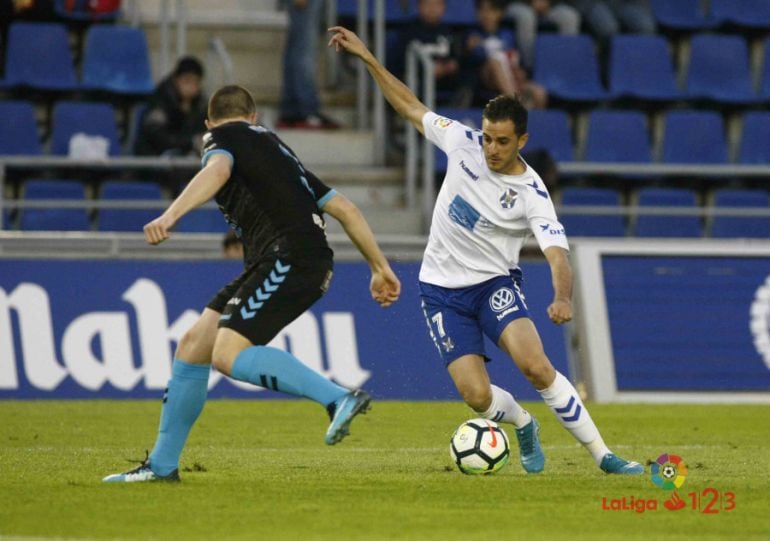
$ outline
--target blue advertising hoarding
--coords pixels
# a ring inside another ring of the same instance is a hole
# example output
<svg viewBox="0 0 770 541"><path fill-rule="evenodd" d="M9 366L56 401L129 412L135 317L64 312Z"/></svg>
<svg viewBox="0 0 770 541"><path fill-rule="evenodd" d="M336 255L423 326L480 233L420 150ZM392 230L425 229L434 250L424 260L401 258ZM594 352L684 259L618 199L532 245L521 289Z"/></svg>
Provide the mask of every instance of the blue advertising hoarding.
<svg viewBox="0 0 770 541"><path fill-rule="evenodd" d="M8 259L0 261L0 398L159 398L169 377L174 346L213 295L242 269L238 263L222 261L137 261ZM330 291L309 311L298 318L273 340L272 345L292 352L305 363L348 387L364 387L380 399L457 399L457 395L427 330L417 292L418 263L395 264L394 268L403 283L402 299L389 309L382 309L369 298L369 269L364 263L337 263ZM524 264L524 294L549 356L558 370L568 374L564 329L549 322L545 310L553 295L549 270L546 263ZM540 398L506 356L487 343L491 380L525 400ZM213 371L209 383L211 397L273 397L281 395L228 379Z"/></svg>
<svg viewBox="0 0 770 541"><path fill-rule="evenodd" d="M679 256L633 256L604 254L601 258L618 391L770 391L770 261L767 257Z"/></svg>

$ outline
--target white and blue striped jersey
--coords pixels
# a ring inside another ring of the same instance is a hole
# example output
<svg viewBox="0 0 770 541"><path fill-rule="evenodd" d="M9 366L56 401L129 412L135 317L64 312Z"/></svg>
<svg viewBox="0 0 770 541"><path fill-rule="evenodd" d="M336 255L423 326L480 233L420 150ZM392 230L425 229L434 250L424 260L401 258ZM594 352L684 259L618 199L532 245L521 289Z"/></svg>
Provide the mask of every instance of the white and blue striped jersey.
<svg viewBox="0 0 770 541"><path fill-rule="evenodd" d="M507 275L518 266L520 250L533 233L542 251L552 246L569 249L564 229L557 218L551 197L541 178L528 164L522 175L505 175L489 171L483 152L481 131L472 129L456 121L428 112L422 119L425 136L447 154L448 165L446 174L435 204L429 238L419 276L420 281L448 288L468 287L501 275Z"/></svg>

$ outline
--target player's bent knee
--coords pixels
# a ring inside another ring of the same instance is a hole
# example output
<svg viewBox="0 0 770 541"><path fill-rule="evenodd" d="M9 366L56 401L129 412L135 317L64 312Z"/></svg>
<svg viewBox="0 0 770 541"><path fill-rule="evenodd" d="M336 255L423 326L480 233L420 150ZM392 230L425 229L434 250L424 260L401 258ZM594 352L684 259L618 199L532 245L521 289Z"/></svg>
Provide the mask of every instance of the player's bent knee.
<svg viewBox="0 0 770 541"><path fill-rule="evenodd" d="M212 345L205 337L203 333L193 327L184 334L179 341L176 352L176 357L189 363L198 364L208 363L211 361Z"/></svg>
<svg viewBox="0 0 770 541"><path fill-rule="evenodd" d="M460 394L467 405L476 411L484 411L488 409L491 404L492 399L492 395L490 386L485 384L468 384L459 387Z"/></svg>
<svg viewBox="0 0 770 541"><path fill-rule="evenodd" d="M231 356L225 355L222 351L215 348L212 357L212 365L221 373L225 375L229 376L231 372L234 360Z"/></svg>
<svg viewBox="0 0 770 541"><path fill-rule="evenodd" d="M548 359L547 358L543 360L529 363L522 367L522 374L538 389L542 389L548 387L553 381L555 377L555 371Z"/></svg>

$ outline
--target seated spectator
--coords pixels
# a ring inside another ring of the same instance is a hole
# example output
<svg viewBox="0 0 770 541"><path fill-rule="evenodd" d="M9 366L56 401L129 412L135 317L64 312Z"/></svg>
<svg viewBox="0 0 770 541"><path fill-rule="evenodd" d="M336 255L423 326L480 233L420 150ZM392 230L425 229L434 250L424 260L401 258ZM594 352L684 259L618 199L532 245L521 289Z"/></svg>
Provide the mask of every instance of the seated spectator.
<svg viewBox="0 0 770 541"><path fill-rule="evenodd" d="M200 149L202 135L206 132L205 122L207 111L207 101L202 92L203 67L199 61L192 57L184 57L178 61L173 73L159 84L149 101L146 110L141 119L135 150L136 155L180 155L197 154Z"/></svg>
<svg viewBox="0 0 770 541"><path fill-rule="evenodd" d="M590 32L597 38L603 47L607 45L612 36L623 31L631 33L654 34L656 30L656 24L649 0L570 0L571 4L579 11Z"/></svg>
<svg viewBox="0 0 770 541"><path fill-rule="evenodd" d="M446 11L445 0L418 0L417 8L418 14L417 19L406 25L401 31L397 45L395 46L391 68L394 74L403 81L404 77L407 47L414 41L435 45L444 50L438 51L433 55L435 66L436 89L439 97L449 95L449 106L459 106L468 105L460 102L471 101L474 82L461 77L461 67L459 59L460 49L460 44L457 36L448 25L442 22Z"/></svg>
<svg viewBox="0 0 770 541"><path fill-rule="evenodd" d="M497 94L518 95L523 105L529 109L546 107L547 93L544 87L530 80L519 62L519 52L515 49L513 31L501 27L505 6L503 0L476 0L476 9L479 26L468 34L465 41L465 51L469 65L478 71L479 80L482 87Z"/></svg>
<svg viewBox="0 0 770 541"><path fill-rule="evenodd" d="M579 34L581 21L578 11L562 2L547 0L513 0L508 6L506 11L508 16L513 19L519 49L522 63L527 69L532 69L534 62L535 41L538 29L550 30L554 29L561 34L568 35Z"/></svg>

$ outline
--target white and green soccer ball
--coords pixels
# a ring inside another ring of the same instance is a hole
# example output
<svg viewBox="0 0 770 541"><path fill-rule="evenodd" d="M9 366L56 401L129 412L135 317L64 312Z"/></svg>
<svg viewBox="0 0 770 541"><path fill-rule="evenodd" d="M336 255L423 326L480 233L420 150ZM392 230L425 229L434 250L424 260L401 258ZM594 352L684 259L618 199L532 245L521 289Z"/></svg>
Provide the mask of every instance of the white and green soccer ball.
<svg viewBox="0 0 770 541"><path fill-rule="evenodd" d="M493 421L485 419L478 418L467 421L460 425L452 436L450 442L450 456L461 472L468 474L489 474L500 470L508 461L510 457L510 448L507 435L499 425Z"/></svg>

